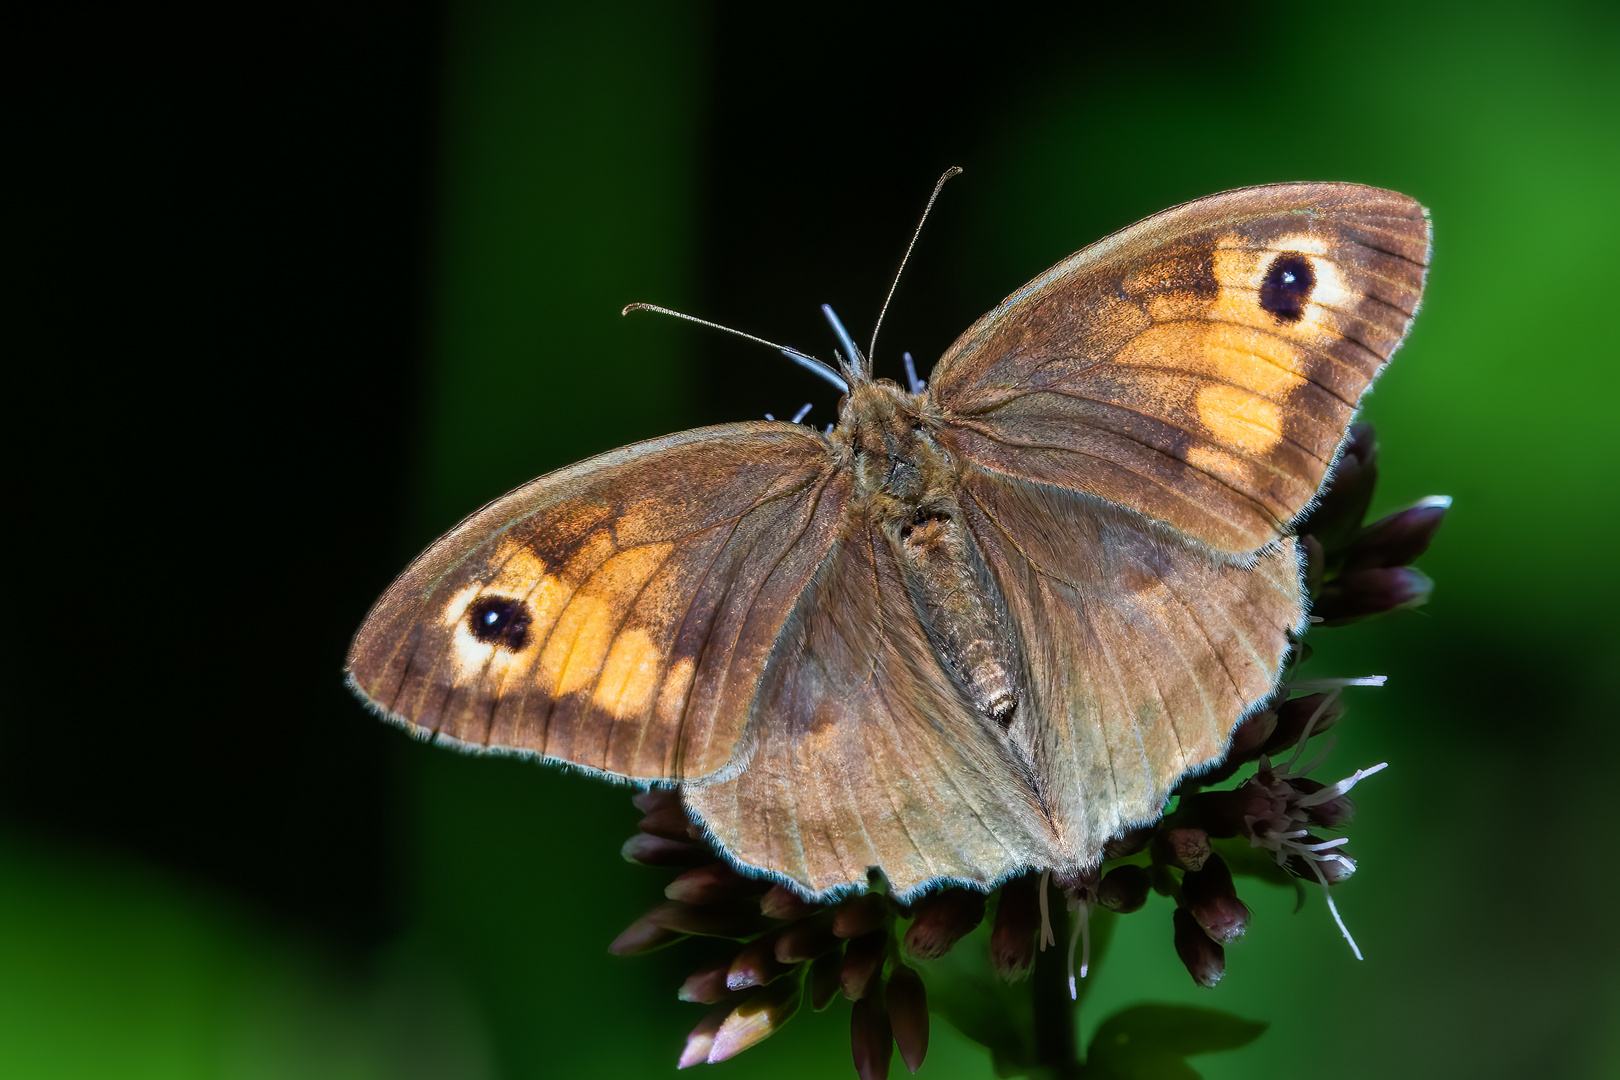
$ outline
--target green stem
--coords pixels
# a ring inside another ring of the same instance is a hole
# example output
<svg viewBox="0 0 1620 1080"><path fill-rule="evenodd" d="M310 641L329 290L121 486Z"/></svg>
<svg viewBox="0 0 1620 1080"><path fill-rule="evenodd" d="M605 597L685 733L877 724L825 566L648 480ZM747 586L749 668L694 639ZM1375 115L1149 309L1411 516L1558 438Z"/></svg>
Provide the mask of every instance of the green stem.
<svg viewBox="0 0 1620 1080"><path fill-rule="evenodd" d="M1067 910L1065 898L1060 890L1052 889L1049 897L1052 928L1057 944L1038 953L1029 984L1032 997L1035 1058L1037 1062L1053 1080L1072 1080L1081 1076L1082 1070L1078 1049L1078 1004L1070 995L1068 979L1068 945L1071 915Z"/></svg>

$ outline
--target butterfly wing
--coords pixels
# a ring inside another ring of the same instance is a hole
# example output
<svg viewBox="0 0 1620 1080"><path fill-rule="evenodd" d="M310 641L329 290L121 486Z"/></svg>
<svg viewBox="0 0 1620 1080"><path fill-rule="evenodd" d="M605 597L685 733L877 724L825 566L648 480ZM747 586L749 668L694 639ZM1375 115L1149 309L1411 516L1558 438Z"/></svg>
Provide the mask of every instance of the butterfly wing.
<svg viewBox="0 0 1620 1080"><path fill-rule="evenodd" d="M794 881L815 894L866 883L868 867L882 867L896 895L905 897L940 879L989 884L1026 865L1052 865L1055 838L1038 800L1028 764L998 724L973 710L938 662L885 531L856 510L839 544L788 620L761 687L752 757L736 777L686 786L685 799L719 844L738 861Z"/></svg>
<svg viewBox="0 0 1620 1080"><path fill-rule="evenodd" d="M1034 764L1043 798L1060 835L1061 858L1047 865L1083 867L1094 863L1106 841L1136 824L1155 819L1180 776L1220 755L1237 719L1272 692L1291 634L1303 628L1300 568L1292 539L1279 540L1248 567L1214 555L1204 548L1093 498L973 468L964 477L962 503L967 527L993 573L1024 662L1023 695L1009 732Z"/></svg>
<svg viewBox="0 0 1620 1080"><path fill-rule="evenodd" d="M1146 219L1076 254L1017 292L958 339L936 366L930 389L954 452L987 470L1091 494L1164 523L1221 553L1251 552L1284 534L1323 482L1362 395L1403 338L1421 296L1430 243L1426 216L1420 204L1400 194L1349 184L1282 184L1239 190L1198 200Z"/></svg>
<svg viewBox="0 0 1620 1080"><path fill-rule="evenodd" d="M638 780L688 779L716 774L741 751L752 702L780 630L838 536L850 484L835 472L823 437L795 424L756 422L689 432L613 451L535 480L474 514L421 555L380 599L359 632L347 660L350 683L385 716L422 734L454 740L471 748L532 754Z"/></svg>

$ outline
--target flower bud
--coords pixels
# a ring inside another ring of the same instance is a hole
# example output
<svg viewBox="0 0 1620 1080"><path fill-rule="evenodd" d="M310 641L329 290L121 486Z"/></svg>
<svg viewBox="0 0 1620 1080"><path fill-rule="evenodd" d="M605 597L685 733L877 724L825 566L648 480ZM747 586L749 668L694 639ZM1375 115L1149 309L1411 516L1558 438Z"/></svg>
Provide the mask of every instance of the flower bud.
<svg viewBox="0 0 1620 1080"><path fill-rule="evenodd" d="M847 998L858 1001L866 997L878 981L892 939L889 931L885 928L850 940L845 950L840 974L841 988Z"/></svg>
<svg viewBox="0 0 1620 1080"><path fill-rule="evenodd" d="M1290 699L1277 707L1277 723L1272 735L1266 742L1264 748L1267 754L1277 754L1291 749L1298 744L1307 727L1313 737L1328 730L1342 717L1344 710L1342 698L1332 698L1326 693L1316 693Z"/></svg>
<svg viewBox="0 0 1620 1080"><path fill-rule="evenodd" d="M956 943L979 925L985 914L986 898L984 893L964 888L948 888L923 897L915 903L913 918L904 938L904 946L907 953L920 959L937 959L950 950Z"/></svg>
<svg viewBox="0 0 1620 1080"><path fill-rule="evenodd" d="M645 814L651 814L671 806L679 808L683 806L679 790L675 788L651 788L635 794L631 800L633 805Z"/></svg>
<svg viewBox="0 0 1620 1080"><path fill-rule="evenodd" d="M815 1011L822 1011L828 1006L840 990L843 961L842 948L836 947L817 957L811 964L809 974L812 1004Z"/></svg>
<svg viewBox="0 0 1620 1080"><path fill-rule="evenodd" d="M1157 828L1157 822L1129 830L1106 843L1103 850L1104 861L1127 857L1141 851L1152 840Z"/></svg>
<svg viewBox="0 0 1620 1080"><path fill-rule="evenodd" d="M909 1072L915 1074L923 1062L927 1050L929 1034L929 1021L925 987L919 974L913 969L897 962L891 970L884 998L894 1041Z"/></svg>
<svg viewBox="0 0 1620 1080"><path fill-rule="evenodd" d="M869 892L845 901L834 908L833 931L839 938L852 938L867 934L885 923L891 913L890 902L886 896Z"/></svg>
<svg viewBox="0 0 1620 1080"><path fill-rule="evenodd" d="M728 990L737 991L752 987L769 985L794 967L777 960L775 953L775 935L766 935L745 945L735 956L727 972L726 985Z"/></svg>
<svg viewBox="0 0 1620 1080"><path fill-rule="evenodd" d="M714 1037L720 1026L732 1010L733 1006L729 1003L710 1011L688 1036L686 1043L677 1065L678 1069L682 1069L707 1062L714 1043Z"/></svg>
<svg viewBox="0 0 1620 1080"><path fill-rule="evenodd" d="M829 919L822 918L801 920L785 928L776 936L775 953L777 960L786 963L798 963L818 957L839 945L840 941L833 933Z"/></svg>
<svg viewBox="0 0 1620 1080"><path fill-rule="evenodd" d="M1042 877L1039 873L1028 873L1006 882L1000 889L990 945L992 966L998 975L1007 982L1021 981L1030 974L1034 963L1041 920L1039 902Z"/></svg>
<svg viewBox="0 0 1620 1080"><path fill-rule="evenodd" d="M1450 497L1430 497L1407 509L1388 516L1364 528L1352 541L1345 555L1345 570L1375 567L1397 567L1409 565L1428 548L1451 503Z"/></svg>
<svg viewBox="0 0 1620 1080"><path fill-rule="evenodd" d="M719 862L710 862L680 874L665 887L665 896L669 899L697 905L714 903L735 898L758 888L758 883L735 872L729 865Z"/></svg>
<svg viewBox="0 0 1620 1080"><path fill-rule="evenodd" d="M1327 555L1322 544L1315 535L1305 534L1300 536L1298 542L1300 554L1304 566L1303 575L1304 592L1306 596L1314 596L1320 589L1326 574Z"/></svg>
<svg viewBox="0 0 1620 1080"><path fill-rule="evenodd" d="M661 948L685 937L684 933L658 924L652 920L650 913L633 923L609 945L608 951L615 955L626 956L637 955Z"/></svg>
<svg viewBox="0 0 1620 1080"><path fill-rule="evenodd" d="M1427 602L1433 590L1433 583L1424 573L1412 567L1368 568L1347 572L1325 585L1312 605L1312 615L1320 618L1325 625L1340 625L1385 612L1417 606Z"/></svg>
<svg viewBox="0 0 1620 1080"><path fill-rule="evenodd" d="M856 1001L851 1013L851 1046L856 1071L860 1080L887 1080L894 1041L889 1017L883 1003L883 995L875 992Z"/></svg>
<svg viewBox="0 0 1620 1080"><path fill-rule="evenodd" d="M729 956L719 961L706 965L689 975L677 992L677 997L683 1001L705 1004L713 1004L723 1000L730 991L727 986L727 976L733 959Z"/></svg>
<svg viewBox="0 0 1620 1080"><path fill-rule="evenodd" d="M762 896L760 902L761 911L768 918L786 921L802 919L818 911L822 907L804 899L788 887L778 884L770 887Z"/></svg>
<svg viewBox="0 0 1620 1080"><path fill-rule="evenodd" d="M802 999L801 978L793 977L781 979L753 991L741 1000L724 1019L716 1032L707 1059L710 1064L723 1061L758 1043L779 1029L797 1011Z"/></svg>
<svg viewBox="0 0 1620 1080"><path fill-rule="evenodd" d="M1252 778L1236 789L1201 792L1182 801L1178 817L1196 821L1209 836L1225 838L1246 834L1249 821L1270 819L1282 810L1282 802L1263 785Z"/></svg>
<svg viewBox="0 0 1620 1080"><path fill-rule="evenodd" d="M1252 713L1242 721L1234 731L1231 742L1223 759L1213 770L1193 778L1193 784L1204 786L1219 782L1233 775L1242 765L1259 757L1263 748L1271 738L1278 724L1278 718L1275 709L1268 708Z"/></svg>
<svg viewBox="0 0 1620 1080"><path fill-rule="evenodd" d="M1224 975L1224 950L1221 945L1211 940L1186 908L1176 907L1173 916L1175 950L1197 985L1212 989Z"/></svg>
<svg viewBox="0 0 1620 1080"><path fill-rule="evenodd" d="M1330 555L1343 548L1359 528L1370 504L1377 477L1376 458L1376 442L1372 426L1364 423L1352 425L1325 488L1314 506L1296 528L1298 535L1315 535Z"/></svg>
<svg viewBox="0 0 1620 1080"><path fill-rule="evenodd" d="M1335 829L1352 822L1355 812L1355 803L1346 793L1323 798L1320 793L1328 790L1327 786L1305 777L1294 777L1286 782L1301 794L1296 804L1312 824L1322 828Z"/></svg>
<svg viewBox="0 0 1620 1080"><path fill-rule="evenodd" d="M653 867L686 867L695 866L712 860L715 854L706 846L687 841L673 840L641 831L627 840L621 848L621 854L625 860Z"/></svg>
<svg viewBox="0 0 1620 1080"><path fill-rule="evenodd" d="M669 839L686 841L701 838L701 833L692 823L684 807L678 801L672 802L662 801L655 804L636 825L640 831Z"/></svg>
<svg viewBox="0 0 1620 1080"><path fill-rule="evenodd" d="M1250 914L1249 910L1237 896L1229 868L1218 855L1213 855L1200 870L1187 872L1182 879L1181 901L1184 906L1211 940L1221 945L1228 944L1245 934Z"/></svg>
<svg viewBox="0 0 1620 1080"><path fill-rule="evenodd" d="M1203 828L1177 828L1160 831L1154 838L1153 855L1155 861L1186 870L1195 870L1201 867L1212 852L1209 835Z"/></svg>
<svg viewBox="0 0 1620 1080"><path fill-rule="evenodd" d="M752 903L744 901L703 905L699 906L673 901L666 901L648 912L644 918L656 925L684 934L741 939L750 938L770 928L771 924L760 915Z"/></svg>
<svg viewBox="0 0 1620 1080"><path fill-rule="evenodd" d="M1293 854L1287 858L1286 867L1290 873L1307 880L1316 881L1320 872L1320 880L1325 880L1329 886L1337 885L1353 876L1357 868L1355 861L1346 854L1342 846L1334 846L1302 854ZM1320 837L1308 835L1299 842L1299 846L1307 848L1323 842Z"/></svg>
<svg viewBox="0 0 1620 1080"><path fill-rule="evenodd" d="M1106 909L1122 914L1134 912L1144 906L1151 887L1151 876L1145 868L1132 864L1125 864L1109 870L1103 877L1098 887L1097 902Z"/></svg>

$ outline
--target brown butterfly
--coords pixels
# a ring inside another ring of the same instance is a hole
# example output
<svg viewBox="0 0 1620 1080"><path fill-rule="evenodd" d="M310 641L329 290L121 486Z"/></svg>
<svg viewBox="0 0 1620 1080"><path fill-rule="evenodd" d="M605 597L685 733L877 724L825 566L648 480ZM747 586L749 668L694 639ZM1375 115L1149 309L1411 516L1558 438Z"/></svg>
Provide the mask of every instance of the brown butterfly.
<svg viewBox="0 0 1620 1080"><path fill-rule="evenodd" d="M416 733L466 749L528 755L641 784L679 784L689 811L735 862L818 895L864 884L878 867L902 900L945 880L985 887L1029 867L1075 876L1098 862L1105 841L1157 816L1177 781L1220 757L1238 720L1276 690L1286 652L1306 618L1300 554L1289 528L1322 487L1361 397L1402 339L1422 294L1430 237L1424 208L1401 194L1349 184L1291 183L1226 192L1164 211L1082 250L1016 292L951 345L924 388L878 379L845 333L838 376L848 389L829 433L775 420L721 425L618 449L535 480L477 512L423 553L379 600L348 656L349 682L379 713Z"/></svg>

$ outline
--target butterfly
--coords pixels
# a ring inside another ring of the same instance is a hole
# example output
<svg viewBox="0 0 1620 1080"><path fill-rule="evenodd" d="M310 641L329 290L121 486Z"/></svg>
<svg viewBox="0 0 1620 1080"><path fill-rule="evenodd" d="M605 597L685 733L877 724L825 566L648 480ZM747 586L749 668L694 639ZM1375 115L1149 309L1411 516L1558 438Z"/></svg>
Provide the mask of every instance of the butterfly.
<svg viewBox="0 0 1620 1080"><path fill-rule="evenodd" d="M1348 183L1288 183L1224 192L1161 212L1089 246L1022 287L956 339L922 385L879 378L845 333L836 377L847 389L830 430L771 420L707 427L617 449L536 479L473 514L418 557L373 607L346 661L349 684L382 716L432 740L471 750L524 755L643 785L678 785L690 816L736 865L818 898L865 887L875 867L901 901L946 882L985 888L1030 868L1076 877L1097 864L1106 841L1157 817L1176 783L1219 759L1238 721L1275 693L1291 642L1308 621L1300 548L1290 530L1322 488L1362 396L1404 337L1422 295L1431 239L1426 211L1408 196Z"/></svg>

